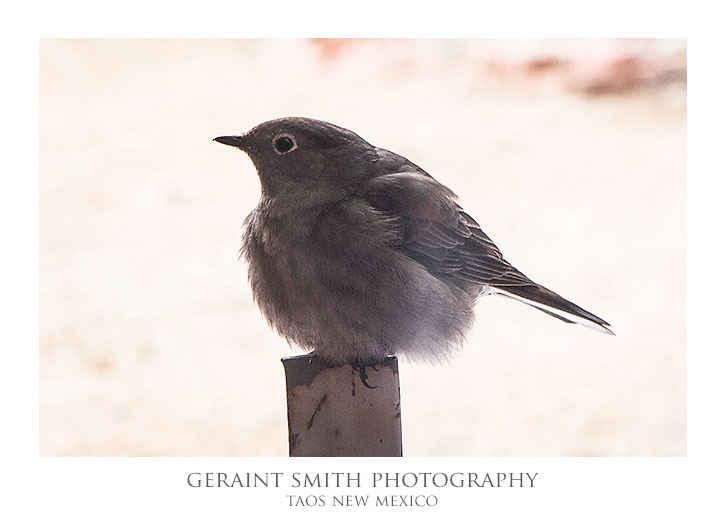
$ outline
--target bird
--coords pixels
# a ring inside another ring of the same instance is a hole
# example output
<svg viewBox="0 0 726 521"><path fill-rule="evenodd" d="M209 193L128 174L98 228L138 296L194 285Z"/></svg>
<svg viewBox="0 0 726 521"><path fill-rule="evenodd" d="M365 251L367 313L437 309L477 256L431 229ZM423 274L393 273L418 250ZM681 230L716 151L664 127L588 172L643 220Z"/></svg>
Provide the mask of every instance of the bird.
<svg viewBox="0 0 726 521"><path fill-rule="evenodd" d="M436 361L447 358L461 346L474 321L474 304L485 295L500 295L518 300L565 322L580 324L606 334L614 334L606 321L528 278L508 261L475 219L460 206L456 194L407 158L371 144L352 131L321 120L299 117L285 117L264 122L243 134L216 137L214 141L240 149L250 157L260 179L261 196L258 204L244 220L241 254L248 264L248 276L253 298L269 325L290 343L321 357L326 363L374 365L387 356L401 354L412 360Z"/></svg>

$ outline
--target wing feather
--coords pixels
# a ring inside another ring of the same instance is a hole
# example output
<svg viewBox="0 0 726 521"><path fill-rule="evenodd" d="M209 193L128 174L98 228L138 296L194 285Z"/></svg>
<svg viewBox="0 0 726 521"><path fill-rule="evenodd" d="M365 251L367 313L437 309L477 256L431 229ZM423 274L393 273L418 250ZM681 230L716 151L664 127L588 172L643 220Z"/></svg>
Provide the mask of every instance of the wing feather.
<svg viewBox="0 0 726 521"><path fill-rule="evenodd" d="M367 184L362 194L369 204L395 216L402 221L407 231L400 246L407 254L425 266L432 273L455 277L482 285L515 286L533 283L504 259L499 249L481 229L476 221L457 204L455 194L429 176L414 172L399 172L373 178Z"/></svg>
<svg viewBox="0 0 726 521"><path fill-rule="evenodd" d="M403 232L398 247L410 257L423 265L434 275L481 285L484 291L502 294L521 300L547 313L567 322L579 322L604 332L612 333L605 327L610 324L531 280L506 261L497 246L481 229L478 223L457 204L455 194L423 171L413 171L415 166L407 163L407 171L386 174L370 179L357 195L364 198L367 203L385 212L401 222ZM387 155L388 162L393 160Z"/></svg>

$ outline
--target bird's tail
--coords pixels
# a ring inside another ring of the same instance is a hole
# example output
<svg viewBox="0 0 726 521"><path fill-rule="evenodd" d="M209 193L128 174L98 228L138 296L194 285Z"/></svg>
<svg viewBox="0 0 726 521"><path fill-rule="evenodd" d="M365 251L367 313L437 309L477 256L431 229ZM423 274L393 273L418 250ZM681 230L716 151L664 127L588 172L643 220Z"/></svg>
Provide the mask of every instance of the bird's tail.
<svg viewBox="0 0 726 521"><path fill-rule="evenodd" d="M542 286L533 283L532 285L522 286L507 286L506 288L490 287L489 293L503 295L527 304L568 323L577 323L596 330L604 334L615 335L609 328L610 324L600 318Z"/></svg>

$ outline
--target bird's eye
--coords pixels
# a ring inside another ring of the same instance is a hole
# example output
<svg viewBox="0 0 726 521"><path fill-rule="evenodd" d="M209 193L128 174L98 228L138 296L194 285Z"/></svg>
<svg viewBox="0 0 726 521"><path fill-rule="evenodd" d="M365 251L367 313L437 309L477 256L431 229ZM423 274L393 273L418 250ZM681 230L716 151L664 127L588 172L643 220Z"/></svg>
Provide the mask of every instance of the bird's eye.
<svg viewBox="0 0 726 521"><path fill-rule="evenodd" d="M275 137L274 142L274 147L276 152L281 155L285 154L297 148L297 145L292 135L282 134Z"/></svg>

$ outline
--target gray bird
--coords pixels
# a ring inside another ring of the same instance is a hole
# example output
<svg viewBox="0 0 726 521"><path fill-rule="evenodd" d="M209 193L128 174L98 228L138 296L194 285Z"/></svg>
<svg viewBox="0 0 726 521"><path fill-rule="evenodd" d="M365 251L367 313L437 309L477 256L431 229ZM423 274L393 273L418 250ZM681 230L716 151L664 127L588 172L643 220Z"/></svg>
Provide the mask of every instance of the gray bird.
<svg viewBox="0 0 726 521"><path fill-rule="evenodd" d="M241 251L249 265L249 278L254 299L271 326L288 341L314 353L331 363L372 364L391 354L405 354L410 358L440 359L462 343L474 320L473 308L478 297L492 293L514 298L568 323L578 323L612 335L607 322L526 277L503 258L502 253L471 216L459 206L454 193L408 159L372 145L347 129L322 121L297 117L288 117L264 122L241 136L220 136L214 140L247 152L258 172L262 194L258 205L246 218Z"/></svg>

